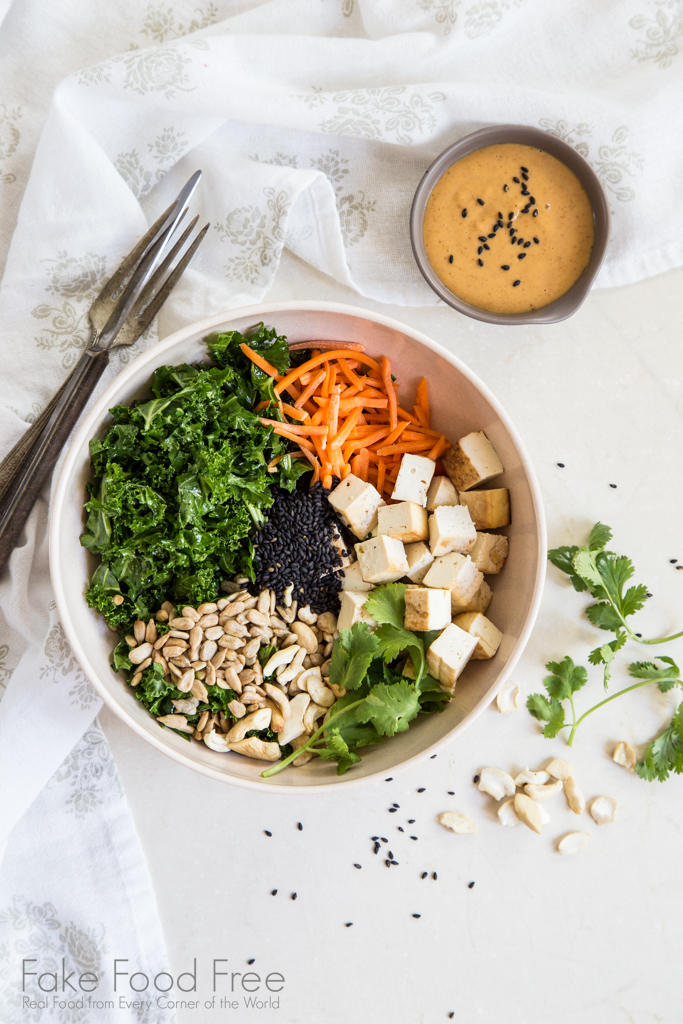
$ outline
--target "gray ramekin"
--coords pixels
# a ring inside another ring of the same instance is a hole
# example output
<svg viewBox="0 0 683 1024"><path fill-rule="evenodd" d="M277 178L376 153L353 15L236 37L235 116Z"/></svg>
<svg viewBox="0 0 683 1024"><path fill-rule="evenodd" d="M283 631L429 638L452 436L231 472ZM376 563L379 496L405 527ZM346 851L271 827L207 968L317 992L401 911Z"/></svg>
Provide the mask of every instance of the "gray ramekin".
<svg viewBox="0 0 683 1024"><path fill-rule="evenodd" d="M559 322L574 314L586 298L604 258L609 237L610 217L606 195L596 174L586 160L571 146L560 139L541 130L521 125L498 125L482 129L466 136L446 149L427 169L416 190L410 213L410 230L411 244L417 265L429 285L442 300L458 311L470 317L484 322L503 325L544 324ZM514 143L533 146L553 155L571 169L583 184L592 207L594 220L594 245L588 265L577 280L567 292L546 306L524 313L506 314L491 312L467 303L449 290L436 274L427 257L423 240L423 219L428 198L437 181L448 168L459 159L480 148L501 143Z"/></svg>

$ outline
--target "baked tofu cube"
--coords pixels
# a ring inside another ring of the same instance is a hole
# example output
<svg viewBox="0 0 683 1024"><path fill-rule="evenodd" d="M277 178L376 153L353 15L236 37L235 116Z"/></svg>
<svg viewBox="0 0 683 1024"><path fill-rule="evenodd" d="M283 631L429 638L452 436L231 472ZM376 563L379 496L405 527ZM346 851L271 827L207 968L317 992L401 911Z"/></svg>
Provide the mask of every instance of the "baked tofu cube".
<svg viewBox="0 0 683 1024"><path fill-rule="evenodd" d="M412 501L407 501L380 507L378 511L378 535L384 535L397 538L406 543L413 543L425 540L428 535L428 519L426 509Z"/></svg>
<svg viewBox="0 0 683 1024"><path fill-rule="evenodd" d="M420 631L443 629L451 622L451 603L449 590L422 587L408 589L405 593L405 608L404 627L409 630Z"/></svg>
<svg viewBox="0 0 683 1024"><path fill-rule="evenodd" d="M468 508L464 505L448 506L438 506L429 518L429 539L431 552L436 557L455 551L463 554L469 552L476 542L477 533Z"/></svg>
<svg viewBox="0 0 683 1024"><path fill-rule="evenodd" d="M340 594L340 610L337 625L337 629L349 629L357 622L365 622L368 626L372 626L376 625L376 621L365 612L364 605L368 596L367 592L361 592L346 590Z"/></svg>
<svg viewBox="0 0 683 1024"><path fill-rule="evenodd" d="M509 525L510 521L510 512L509 493L507 488L477 490L469 492L461 492L461 502L469 508L471 516L477 530L495 529Z"/></svg>
<svg viewBox="0 0 683 1024"><path fill-rule="evenodd" d="M427 493L427 510L432 511L440 506L454 506L459 504L459 497L456 489L448 476L435 476L432 480Z"/></svg>
<svg viewBox="0 0 683 1024"><path fill-rule="evenodd" d="M490 587L484 579L475 594L464 598L458 595L452 598L451 608L453 615L468 612L486 612L491 602L493 594Z"/></svg>
<svg viewBox="0 0 683 1024"><path fill-rule="evenodd" d="M427 662L430 673L437 680L444 691L453 693L457 679L472 655L478 643L478 638L473 636L456 625L450 623L430 646L427 651Z"/></svg>
<svg viewBox="0 0 683 1024"><path fill-rule="evenodd" d="M453 620L454 624L478 639L477 645L472 655L473 660L479 660L492 658L496 654L503 635L492 622L481 613L466 613L457 615Z"/></svg>
<svg viewBox="0 0 683 1024"><path fill-rule="evenodd" d="M501 571L509 552L509 545L508 538L503 535L483 533L477 533L477 538L475 544L469 553L479 570L485 574L497 574Z"/></svg>
<svg viewBox="0 0 683 1024"><path fill-rule="evenodd" d="M392 500L414 502L422 507L426 507L427 497L427 491L433 477L435 469L435 461L426 457L404 453L392 496Z"/></svg>
<svg viewBox="0 0 683 1024"><path fill-rule="evenodd" d="M458 491L466 491L497 476L503 472L503 466L492 444L484 432L471 432L449 448L441 457L446 472Z"/></svg>
<svg viewBox="0 0 683 1024"><path fill-rule="evenodd" d="M436 558L422 582L425 586L440 589L448 589L451 594L451 603L452 609L459 604L466 604L474 599L483 581L483 575L476 567L469 556L455 552ZM470 610L465 608L458 608L459 611Z"/></svg>
<svg viewBox="0 0 683 1024"><path fill-rule="evenodd" d="M377 584L396 581L406 574L408 570L408 564L403 543L395 538L381 535L354 546L357 554L363 580L367 583Z"/></svg>
<svg viewBox="0 0 683 1024"><path fill-rule="evenodd" d="M364 581L361 572L360 563L356 561L344 569L342 581L342 590L347 591L368 592L373 589L373 585Z"/></svg>
<svg viewBox="0 0 683 1024"><path fill-rule="evenodd" d="M413 583L421 583L429 568L434 561L434 557L426 543L421 542L405 545L405 551L408 562L409 570L406 575L410 578Z"/></svg>
<svg viewBox="0 0 683 1024"><path fill-rule="evenodd" d="M354 475L350 473L328 496L329 502L349 528L359 539L363 540L377 524L377 512L379 507L384 504L382 497L372 484L366 483Z"/></svg>

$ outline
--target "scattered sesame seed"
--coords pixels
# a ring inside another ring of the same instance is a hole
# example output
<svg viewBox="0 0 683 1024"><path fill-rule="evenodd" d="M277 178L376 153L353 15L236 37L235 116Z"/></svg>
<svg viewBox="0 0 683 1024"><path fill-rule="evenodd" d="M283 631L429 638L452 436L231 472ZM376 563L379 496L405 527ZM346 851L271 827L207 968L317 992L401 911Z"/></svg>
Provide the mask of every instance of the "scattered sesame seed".
<svg viewBox="0 0 683 1024"><path fill-rule="evenodd" d="M253 958L246 961L248 965L252 965L255 963L255 959Z"/></svg>
<svg viewBox="0 0 683 1024"><path fill-rule="evenodd" d="M642 633L636 633L635 636L641 638L642 638Z"/></svg>
<svg viewBox="0 0 683 1024"><path fill-rule="evenodd" d="M386 844L388 843L388 839L385 837L380 837L382 842Z"/></svg>
<svg viewBox="0 0 683 1024"><path fill-rule="evenodd" d="M268 831L269 830L264 830L265 835L269 837L272 837L272 832Z"/></svg>
<svg viewBox="0 0 683 1024"><path fill-rule="evenodd" d="M455 792L453 791L447 791L447 795L455 795Z"/></svg>
<svg viewBox="0 0 683 1024"><path fill-rule="evenodd" d="M673 558L675 559L670 559L671 564L673 564L677 563L678 559Z"/></svg>
<svg viewBox="0 0 683 1024"><path fill-rule="evenodd" d="M528 181L528 174L524 172L522 173L522 177L524 181Z"/></svg>
<svg viewBox="0 0 683 1024"><path fill-rule="evenodd" d="M418 840L418 837L416 836L411 835L410 838L411 840L416 841Z"/></svg>
<svg viewBox="0 0 683 1024"><path fill-rule="evenodd" d="M295 891L291 895L291 899L294 900L296 900L298 895Z"/></svg>
<svg viewBox="0 0 683 1024"><path fill-rule="evenodd" d="M617 485L613 483L609 483L611 484L609 485L612 489L616 489L617 487Z"/></svg>
<svg viewBox="0 0 683 1024"><path fill-rule="evenodd" d="M394 860L391 861L391 864L398 866L399 862L394 859Z"/></svg>
<svg viewBox="0 0 683 1024"><path fill-rule="evenodd" d="M519 178L515 176L512 180L516 183L520 184L520 180Z"/></svg>
<svg viewBox="0 0 683 1024"><path fill-rule="evenodd" d="M514 282L513 283L513 287L516 287L520 285L522 280L518 279Z"/></svg>
<svg viewBox="0 0 683 1024"><path fill-rule="evenodd" d="M392 851L389 850L388 852L388 856L390 860L392 860L394 859L394 855Z"/></svg>
<svg viewBox="0 0 683 1024"><path fill-rule="evenodd" d="M461 214L462 217L465 218L467 217L467 209L465 208L463 208Z"/></svg>
<svg viewBox="0 0 683 1024"><path fill-rule="evenodd" d="M415 823L415 819L408 819L408 824L411 824Z"/></svg>
<svg viewBox="0 0 683 1024"><path fill-rule="evenodd" d="M412 916L414 918L420 918L421 916L421 914L417 913L413 913Z"/></svg>
<svg viewBox="0 0 683 1024"><path fill-rule="evenodd" d="M489 247L488 243L484 243L483 248L488 251L490 250L490 245Z"/></svg>
<svg viewBox="0 0 683 1024"><path fill-rule="evenodd" d="M378 842L379 843L375 843L373 851L375 855L376 854L377 854L381 848L381 844Z"/></svg>
<svg viewBox="0 0 683 1024"><path fill-rule="evenodd" d="M428 877L428 872L424 871L421 875L421 879L424 879Z"/></svg>
<svg viewBox="0 0 683 1024"><path fill-rule="evenodd" d="M521 253L517 255L518 260L521 260L525 258L527 254L525 253Z"/></svg>
<svg viewBox="0 0 683 1024"><path fill-rule="evenodd" d="M473 783L476 784L480 781L480 777L479 774L476 774L473 778Z"/></svg>
<svg viewBox="0 0 683 1024"><path fill-rule="evenodd" d="M271 891L271 896L273 896L277 895L278 890L276 889L275 889Z"/></svg>
<svg viewBox="0 0 683 1024"><path fill-rule="evenodd" d="M402 832L404 832L404 830L402 826L398 826L397 829L398 830Z"/></svg>
<svg viewBox="0 0 683 1024"><path fill-rule="evenodd" d="M487 237L490 239L495 237L495 232L491 232L493 233L489 233Z"/></svg>
<svg viewBox="0 0 683 1024"><path fill-rule="evenodd" d="M484 252L483 246L479 246L477 251L479 256L480 255Z"/></svg>
<svg viewBox="0 0 683 1024"><path fill-rule="evenodd" d="M303 831L303 826L301 822L298 822L297 824L297 828L299 831Z"/></svg>
<svg viewBox="0 0 683 1024"><path fill-rule="evenodd" d="M468 884L468 888L470 889L474 888L476 882L472 881L469 883Z"/></svg>
<svg viewBox="0 0 683 1024"><path fill-rule="evenodd" d="M478 198L477 201L480 206L484 206L485 205L484 201L480 198Z"/></svg>
<svg viewBox="0 0 683 1024"><path fill-rule="evenodd" d="M449 263L452 264L454 259L452 253L449 257ZM384 781L390 781L392 780L388 779Z"/></svg>
<svg viewBox="0 0 683 1024"><path fill-rule="evenodd" d="M565 464L560 462L558 462L557 465L560 468L565 468Z"/></svg>
<svg viewBox="0 0 683 1024"><path fill-rule="evenodd" d="M534 236L533 238L533 242L536 244L539 244L539 240L538 238Z"/></svg>
<svg viewBox="0 0 683 1024"><path fill-rule="evenodd" d="M345 922L345 927L349 928L350 927L353 925L353 922L347 922L346 924Z"/></svg>
<svg viewBox="0 0 683 1024"><path fill-rule="evenodd" d="M503 187L503 191L506 192L510 191L509 190L509 187L506 183Z"/></svg>
<svg viewBox="0 0 683 1024"><path fill-rule="evenodd" d="M529 171L528 168L520 165L520 168L523 173L527 173L528 175Z"/></svg>
<svg viewBox="0 0 683 1024"><path fill-rule="evenodd" d="M385 859L385 865L388 869L391 865L391 861L389 859Z"/></svg>
<svg viewBox="0 0 683 1024"><path fill-rule="evenodd" d="M538 209L537 209L533 211L533 217L537 217L538 215Z"/></svg>
<svg viewBox="0 0 683 1024"><path fill-rule="evenodd" d="M478 236L479 241L484 242L486 241L486 236Z"/></svg>
<svg viewBox="0 0 683 1024"><path fill-rule="evenodd" d="M435 870L432 874L432 879L436 881L438 876L436 871Z"/></svg>
<svg viewBox="0 0 683 1024"><path fill-rule="evenodd" d="M677 570L679 570L683 569L683 565L678 565L676 566Z"/></svg>
<svg viewBox="0 0 683 1024"><path fill-rule="evenodd" d="M648 592L647 591L646 596L647 598L651 598L653 596L652 593Z"/></svg>
<svg viewBox="0 0 683 1024"><path fill-rule="evenodd" d="M380 838L378 836L374 836L370 838L372 841L376 841Z"/></svg>
<svg viewBox="0 0 683 1024"><path fill-rule="evenodd" d="M483 261L480 257L477 262L479 266L483 267L484 265Z"/></svg>
<svg viewBox="0 0 683 1024"><path fill-rule="evenodd" d="M449 1012L448 1017L449 1019L453 1019L455 1015L454 1011L450 1011L452 1012Z"/></svg>
<svg viewBox="0 0 683 1024"><path fill-rule="evenodd" d="M358 863L354 863L354 868L358 869L362 869L362 865Z"/></svg>
<svg viewBox="0 0 683 1024"><path fill-rule="evenodd" d="M389 782L393 781L393 777L389 777L384 780L385 782Z"/></svg>
<svg viewBox="0 0 683 1024"><path fill-rule="evenodd" d="M426 787L422 787L417 789L417 792L420 793L424 792L426 789Z"/></svg>
<svg viewBox="0 0 683 1024"><path fill-rule="evenodd" d="M395 807L391 807L387 809L389 813L396 813L396 809Z"/></svg>
<svg viewBox="0 0 683 1024"><path fill-rule="evenodd" d="M510 266L506 264L507 265L501 265L501 269L505 271L508 271L510 268Z"/></svg>

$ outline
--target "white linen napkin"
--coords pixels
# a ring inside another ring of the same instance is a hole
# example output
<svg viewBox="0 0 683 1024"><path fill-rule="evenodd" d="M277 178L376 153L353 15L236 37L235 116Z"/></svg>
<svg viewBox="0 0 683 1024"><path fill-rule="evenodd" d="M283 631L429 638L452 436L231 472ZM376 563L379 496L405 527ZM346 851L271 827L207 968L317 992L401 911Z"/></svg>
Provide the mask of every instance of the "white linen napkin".
<svg viewBox="0 0 683 1024"><path fill-rule="evenodd" d="M532 124L568 141L590 160L608 193L614 230L599 285L623 284L683 263L683 244L675 211L683 168L680 61L683 26L675 0L570 0L562 5L533 0L195 0L141 4L136 0L16 0L0 27L0 259L6 262L0 295L3 367L0 377L0 455L4 455L63 380L86 342L86 310L117 263L194 169L205 171L198 206L213 227L162 315L162 334L197 318L266 296L285 246L309 264L377 300L416 305L437 302L414 266L406 229L412 194L425 168L447 144L484 125L505 122ZM0 652L0 683L23 654L0 708L0 850L24 810L37 798L52 829L63 812L49 793L37 796L92 721L98 706L67 646L51 601L45 539L46 504L39 501L0 586L0 609L5 617ZM153 335L116 358L127 360L155 340ZM116 359L101 386L116 373Z"/></svg>

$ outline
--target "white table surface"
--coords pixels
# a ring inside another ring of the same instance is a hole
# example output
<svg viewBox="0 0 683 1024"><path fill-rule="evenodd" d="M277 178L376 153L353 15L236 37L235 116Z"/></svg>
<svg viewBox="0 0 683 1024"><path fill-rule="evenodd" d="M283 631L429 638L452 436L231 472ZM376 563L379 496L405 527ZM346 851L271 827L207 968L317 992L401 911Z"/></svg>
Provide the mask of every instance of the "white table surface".
<svg viewBox="0 0 683 1024"><path fill-rule="evenodd" d="M283 972L286 980L277 1008L178 1011L179 1024L224 1020L316 1024L433 1024L452 1018L462 1024L652 1024L680 1020L683 874L680 869L682 780L648 784L609 760L616 740L645 744L671 714L672 698L652 688L641 689L598 712L581 727L571 752L562 740L546 741L524 708L505 716L490 708L440 755L385 782L338 794L304 797L242 791L195 775L149 747L106 710L101 714L145 849L175 972L188 970L197 956L200 999L210 998L212 959L228 957L227 971ZM622 289L594 292L576 316L557 326L508 329L473 322L444 307L408 309L367 301L286 255L268 300L327 299L378 309L425 332L454 352L489 384L517 424L537 471L545 502L550 544L581 542L597 518L614 527L614 548L631 556L655 597L638 620L645 633L672 632L683 620L683 577L668 560L683 557L681 445L681 305L683 269ZM616 823L598 828L588 815L574 816L561 795L546 806L553 820L539 837L524 827L501 828L493 801L472 785L472 777L484 764L517 770L558 755L571 757L586 798L605 793L620 800ZM551 566L537 627L515 675L524 696L540 687L545 661L569 654L582 661L598 637L581 612L585 602ZM437 813L458 808L478 823L478 834L458 837L436 824ZM590 832L590 847L573 857L560 857L554 848L558 836L578 828ZM385 836L399 866L389 868L371 851L371 835ZM599 672L593 668L587 690L595 703L602 698ZM629 661L651 656L652 649L635 648ZM682 657L681 641L660 650ZM616 675L614 688L628 684L623 666ZM576 702L590 706L585 690Z"/></svg>

